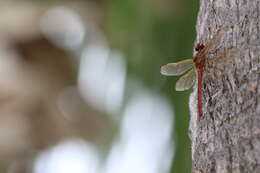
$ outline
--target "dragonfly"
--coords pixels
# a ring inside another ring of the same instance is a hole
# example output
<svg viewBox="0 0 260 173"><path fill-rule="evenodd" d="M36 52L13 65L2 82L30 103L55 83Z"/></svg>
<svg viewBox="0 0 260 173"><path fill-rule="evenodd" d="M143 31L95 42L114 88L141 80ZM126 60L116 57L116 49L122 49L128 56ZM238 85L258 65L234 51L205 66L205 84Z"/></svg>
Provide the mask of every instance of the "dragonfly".
<svg viewBox="0 0 260 173"><path fill-rule="evenodd" d="M203 74L205 67L205 65L209 63L226 55L227 51L226 50L221 53L217 56L209 58L208 59L208 54L211 49L221 40L222 36L227 30L227 28L223 29L221 29L217 30L217 31L211 40L206 44L201 43L197 43L195 47L195 51L196 51L192 59L187 59L174 63L169 63L161 67L161 73L162 75L171 76L176 76L181 75L186 72L188 72L184 75L177 81L176 86L176 91L182 91L187 90L193 87L197 80L197 102L198 118L200 121L203 117L203 109L202 111L203 102L202 98L203 94L203 90L202 86L203 82Z"/></svg>

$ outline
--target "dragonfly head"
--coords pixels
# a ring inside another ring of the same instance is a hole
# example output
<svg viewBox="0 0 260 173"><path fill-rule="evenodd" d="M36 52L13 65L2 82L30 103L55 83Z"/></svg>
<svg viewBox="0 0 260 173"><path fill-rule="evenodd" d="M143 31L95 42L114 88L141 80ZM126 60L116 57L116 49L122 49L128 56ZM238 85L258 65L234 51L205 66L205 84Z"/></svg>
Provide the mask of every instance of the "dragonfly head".
<svg viewBox="0 0 260 173"><path fill-rule="evenodd" d="M205 47L203 43L197 43L196 48L195 46L195 50L199 52L200 51Z"/></svg>

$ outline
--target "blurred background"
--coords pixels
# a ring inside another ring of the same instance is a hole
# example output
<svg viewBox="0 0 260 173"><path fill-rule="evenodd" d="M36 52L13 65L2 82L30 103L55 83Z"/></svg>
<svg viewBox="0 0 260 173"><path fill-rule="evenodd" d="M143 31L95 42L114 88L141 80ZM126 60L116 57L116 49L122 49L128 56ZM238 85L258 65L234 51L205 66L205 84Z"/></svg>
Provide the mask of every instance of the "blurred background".
<svg viewBox="0 0 260 173"><path fill-rule="evenodd" d="M179 0L30 0L0 0L0 173L180 173L188 173L191 169L191 149L188 134L188 123L189 119L188 104L188 96L191 91L183 92L176 92L174 88L176 77L168 78L160 74L160 67L167 63L191 57L195 33L196 17L199 5L197 1Z"/></svg>

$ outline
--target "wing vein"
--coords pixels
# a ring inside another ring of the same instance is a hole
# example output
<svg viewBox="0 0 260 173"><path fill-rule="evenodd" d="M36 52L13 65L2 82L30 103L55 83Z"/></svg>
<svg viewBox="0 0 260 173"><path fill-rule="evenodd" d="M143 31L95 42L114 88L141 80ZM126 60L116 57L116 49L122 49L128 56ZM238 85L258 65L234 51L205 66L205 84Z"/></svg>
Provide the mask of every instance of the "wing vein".
<svg viewBox="0 0 260 173"><path fill-rule="evenodd" d="M168 76L173 76L180 75L184 73L190 69L194 66L194 64L192 59L188 59L175 63L169 63L161 67L161 74Z"/></svg>
<svg viewBox="0 0 260 173"><path fill-rule="evenodd" d="M179 79L176 84L176 91L182 91L190 89L194 84L196 80L196 72L194 67L192 70L191 70L186 74Z"/></svg>

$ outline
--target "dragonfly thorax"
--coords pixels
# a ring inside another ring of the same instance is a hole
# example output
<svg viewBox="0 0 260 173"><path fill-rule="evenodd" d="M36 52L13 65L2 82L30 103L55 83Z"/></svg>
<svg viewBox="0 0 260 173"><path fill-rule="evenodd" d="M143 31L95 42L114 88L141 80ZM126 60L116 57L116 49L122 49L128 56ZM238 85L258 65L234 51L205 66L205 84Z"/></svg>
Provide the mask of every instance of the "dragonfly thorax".
<svg viewBox="0 0 260 173"><path fill-rule="evenodd" d="M198 51L200 52L197 52L193 58L193 61L197 69L198 68L203 68L203 67L205 64L205 56L202 52Z"/></svg>
<svg viewBox="0 0 260 173"><path fill-rule="evenodd" d="M198 68L203 68L203 67L205 63L205 55L203 51L203 50L205 47L206 46L202 43L197 43L195 48L196 52L195 56L193 57L193 61L197 69Z"/></svg>

